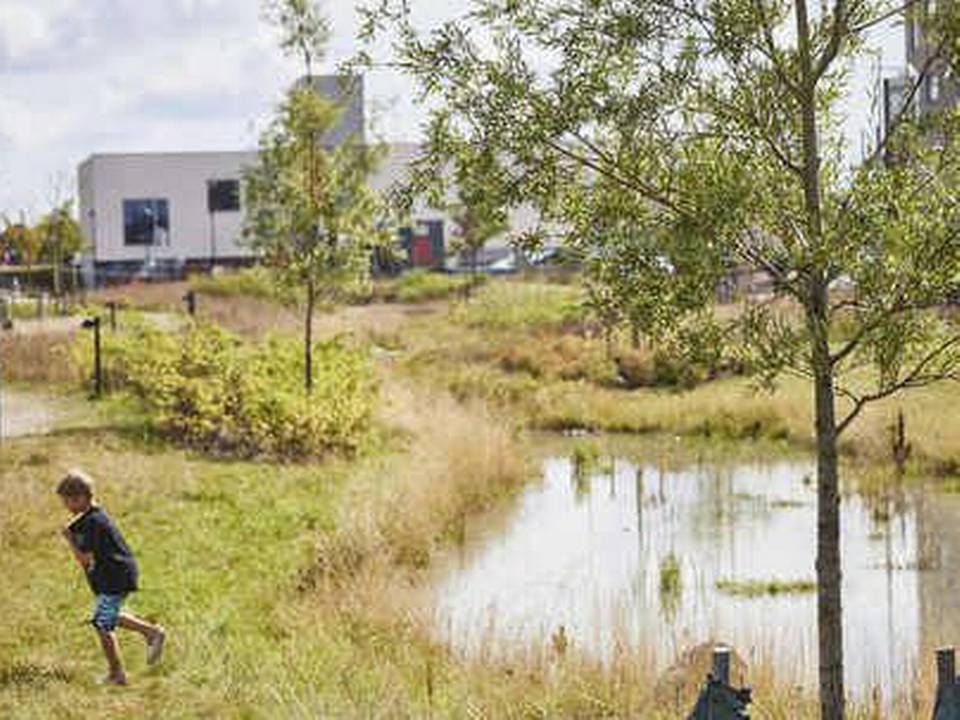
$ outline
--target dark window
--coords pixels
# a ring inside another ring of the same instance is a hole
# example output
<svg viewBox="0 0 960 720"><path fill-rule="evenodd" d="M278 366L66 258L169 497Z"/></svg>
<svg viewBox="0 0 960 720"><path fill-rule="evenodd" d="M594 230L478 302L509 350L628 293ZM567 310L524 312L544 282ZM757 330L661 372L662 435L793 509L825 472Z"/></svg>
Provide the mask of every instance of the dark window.
<svg viewBox="0 0 960 720"><path fill-rule="evenodd" d="M169 245L169 214L168 201L164 199L123 200L124 229L124 245Z"/></svg>
<svg viewBox="0 0 960 720"><path fill-rule="evenodd" d="M232 212L240 210L240 186L238 180L227 179L229 180L212 180L208 182L208 208L209 212Z"/></svg>

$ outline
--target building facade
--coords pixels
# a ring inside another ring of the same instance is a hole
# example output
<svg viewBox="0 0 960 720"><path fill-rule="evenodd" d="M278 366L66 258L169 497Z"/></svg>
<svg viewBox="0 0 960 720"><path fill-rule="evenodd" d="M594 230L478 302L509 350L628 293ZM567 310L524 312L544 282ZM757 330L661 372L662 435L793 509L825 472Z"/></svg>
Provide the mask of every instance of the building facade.
<svg viewBox="0 0 960 720"><path fill-rule="evenodd" d="M917 77L926 69L927 76L915 96L915 105L920 114L925 114L953 106L960 100L960 84L950 75L948 62L942 58L931 61L935 48L929 35L925 30L935 18L938 11L939 4L938 0L927 0L915 5L907 12L904 25L906 58L910 76Z"/></svg>
<svg viewBox="0 0 960 720"><path fill-rule="evenodd" d="M124 270L157 265L224 264L242 262L252 254L242 243L243 221L240 184L244 168L256 162L256 152L199 152L189 153L115 154L94 155L81 164L78 174L79 220L90 249L90 260L100 269Z"/></svg>
<svg viewBox="0 0 960 720"><path fill-rule="evenodd" d="M95 154L82 163L78 171L79 220L90 250L84 262L93 277L125 279L138 274L152 275L177 274L188 268L251 263L255 256L243 241L244 209L242 186L243 171L259 162L257 151L212 152ZM410 227L397 229L411 265L446 268L450 247L455 244L458 228L448 212L419 203L414 206ZM311 80L317 92L335 99L343 111L337 126L320 141L328 148L347 142L365 142L364 86L362 77L322 76ZM388 144L386 156L369 181L374 190L384 193L407 180L415 169L421 146L411 143ZM522 208L510 214L510 229L490 245L505 247L512 236L531 230L538 222L532 208ZM457 192L453 188L447 202L454 202Z"/></svg>
<svg viewBox="0 0 960 720"><path fill-rule="evenodd" d="M146 153L142 154L100 154L89 157L78 169L79 220L89 246L88 264L99 272L123 277L140 273L161 274L187 268L245 264L253 260L253 252L243 241L244 211L242 180L244 170L259 161L256 151L237 152ZM422 265L439 266L443 265L445 241L454 231L452 220L446 212L420 204L414 208L414 224L403 234L413 241L425 234L430 236L433 252L426 256L420 251L410 257ZM384 194L408 177L420 148L415 144L389 144L385 159L369 181L373 189Z"/></svg>

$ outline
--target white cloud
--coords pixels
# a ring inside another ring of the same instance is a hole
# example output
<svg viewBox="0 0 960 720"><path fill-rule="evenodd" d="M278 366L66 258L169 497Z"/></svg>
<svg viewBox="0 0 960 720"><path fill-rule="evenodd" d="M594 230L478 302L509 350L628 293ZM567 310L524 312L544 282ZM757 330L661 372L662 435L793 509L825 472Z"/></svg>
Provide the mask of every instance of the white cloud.
<svg viewBox="0 0 960 720"><path fill-rule="evenodd" d="M5 56L13 59L17 59L41 48L49 41L50 33L50 27L43 13L37 8L29 5L14 2L0 5L0 60Z"/></svg>
<svg viewBox="0 0 960 720"><path fill-rule="evenodd" d="M219 149L250 147L254 142L251 126L262 127L275 101L298 73L295 64L283 58L276 47L276 32L262 21L260 0L0 0L0 213L25 207L39 212L48 201L51 178L65 173L72 176L78 163L93 152ZM378 128L386 139L410 139L416 136L420 113L414 104L412 83L390 73L376 72L368 78L368 102L373 110L380 108ZM353 0L328 0L333 32L323 70L330 70L352 53L356 17ZM415 0L425 26L462 9L467 0Z"/></svg>

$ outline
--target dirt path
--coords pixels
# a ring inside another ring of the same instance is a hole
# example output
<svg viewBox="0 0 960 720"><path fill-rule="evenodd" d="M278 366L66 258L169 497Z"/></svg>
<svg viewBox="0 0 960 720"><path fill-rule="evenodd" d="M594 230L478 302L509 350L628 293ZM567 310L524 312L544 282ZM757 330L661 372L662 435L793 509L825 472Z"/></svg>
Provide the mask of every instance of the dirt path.
<svg viewBox="0 0 960 720"><path fill-rule="evenodd" d="M40 320L21 320L15 321L12 332L16 334L30 335L62 333L67 334L75 331L80 328L83 318L79 317L70 316L66 317L53 317Z"/></svg>
<svg viewBox="0 0 960 720"><path fill-rule="evenodd" d="M0 388L0 438L10 438L49 433L60 424L79 415L79 409L72 403L62 398L40 392L6 388Z"/></svg>

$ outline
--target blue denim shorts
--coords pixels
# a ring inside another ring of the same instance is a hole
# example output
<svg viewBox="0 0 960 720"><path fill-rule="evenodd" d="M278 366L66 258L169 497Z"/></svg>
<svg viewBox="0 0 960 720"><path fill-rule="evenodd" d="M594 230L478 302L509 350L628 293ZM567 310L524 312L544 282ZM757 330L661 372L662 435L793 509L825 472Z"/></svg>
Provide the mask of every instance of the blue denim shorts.
<svg viewBox="0 0 960 720"><path fill-rule="evenodd" d="M96 629L107 632L113 632L117 625L122 606L126 596L123 594L96 594L95 603L91 622Z"/></svg>

